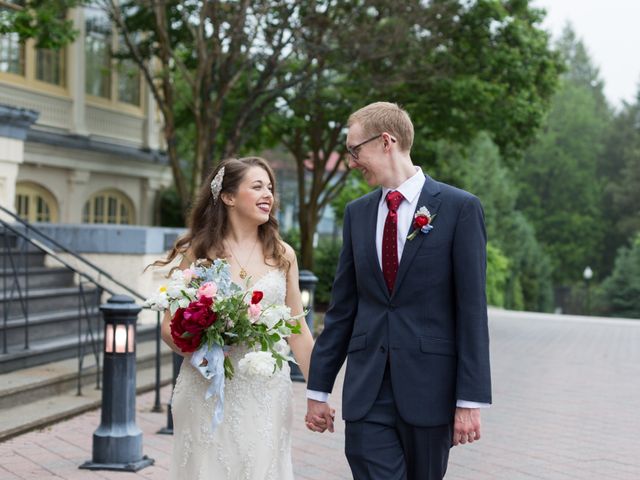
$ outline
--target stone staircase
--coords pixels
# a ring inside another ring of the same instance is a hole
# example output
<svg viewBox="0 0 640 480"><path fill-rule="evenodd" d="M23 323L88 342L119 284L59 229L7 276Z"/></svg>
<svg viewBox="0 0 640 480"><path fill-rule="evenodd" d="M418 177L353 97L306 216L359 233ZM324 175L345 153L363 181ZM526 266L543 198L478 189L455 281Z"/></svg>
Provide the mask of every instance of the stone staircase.
<svg viewBox="0 0 640 480"><path fill-rule="evenodd" d="M32 245L24 245L24 240L5 230L0 232L0 341L0 374L78 355L78 335L80 327L85 334L88 324L79 315L80 294L79 286L74 283L75 273L64 268L45 268L45 258L46 254ZM97 289L93 284L83 288L89 305L87 312L90 317L93 331L97 334L99 329L99 319Z"/></svg>
<svg viewBox="0 0 640 480"><path fill-rule="evenodd" d="M0 226L0 441L32 429L40 427L99 406L102 392L96 389L97 369L93 341L101 359L103 322L99 309L98 288L89 282L82 282L83 301L78 283L78 275L64 267L49 267L45 265L46 254L31 244L25 245L23 240ZM156 325L138 325L136 338L137 386L139 392L155 388ZM161 353L161 385L170 382L172 376L171 351L162 344ZM77 395L79 351L84 355L81 378L82 396ZM25 319L25 306L28 314L28 327ZM90 324L93 337L87 334ZM89 320L79 312L87 312ZM84 343L79 347L79 336Z"/></svg>
<svg viewBox="0 0 640 480"><path fill-rule="evenodd" d="M82 395L77 395L77 359L69 359L18 370L0 375L0 443L14 436L33 430L43 428L51 424L100 407L102 391L96 388L96 369L94 365L83 372L81 380L83 384ZM136 369L136 386L138 394L155 389L155 342L147 341L137 345ZM169 384L172 379L171 352L167 346L161 348L161 386ZM86 357L85 362L90 363L92 358Z"/></svg>

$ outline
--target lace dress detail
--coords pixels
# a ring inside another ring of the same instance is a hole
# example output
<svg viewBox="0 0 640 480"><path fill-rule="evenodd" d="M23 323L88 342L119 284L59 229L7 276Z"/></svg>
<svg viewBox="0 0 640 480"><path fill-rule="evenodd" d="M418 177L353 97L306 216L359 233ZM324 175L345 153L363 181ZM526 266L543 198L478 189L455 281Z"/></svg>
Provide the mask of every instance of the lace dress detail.
<svg viewBox="0 0 640 480"><path fill-rule="evenodd" d="M292 391L289 366L285 365L272 378L266 379L242 375L238 369L238 362L246 352L246 347L232 347L230 354L236 372L233 379L225 381L225 405L223 421L212 434L210 428L215 399L205 400L205 393L209 384L190 364L188 360L183 361L173 394L172 407L174 430L173 456L171 460L170 475L171 480L290 480L294 479L291 457L291 436L293 416ZM263 291L266 303L284 304L286 295L286 278L283 271L272 270L258 280L251 288ZM283 349L289 349L283 341Z"/></svg>

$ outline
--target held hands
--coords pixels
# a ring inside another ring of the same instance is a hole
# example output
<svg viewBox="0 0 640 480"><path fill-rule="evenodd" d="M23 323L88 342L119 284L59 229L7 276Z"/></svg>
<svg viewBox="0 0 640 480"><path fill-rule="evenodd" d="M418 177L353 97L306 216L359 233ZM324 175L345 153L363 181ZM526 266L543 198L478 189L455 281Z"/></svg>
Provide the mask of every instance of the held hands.
<svg viewBox="0 0 640 480"><path fill-rule="evenodd" d="M455 412L453 438L453 445L456 446L460 444L473 443L481 438L481 431L480 408L462 408L458 407Z"/></svg>
<svg viewBox="0 0 640 480"><path fill-rule="evenodd" d="M315 401L317 400L307 399L308 410L305 419L305 424L309 430L321 433L328 429L332 434L334 431L334 427L335 409L331 408L329 404L325 402Z"/></svg>

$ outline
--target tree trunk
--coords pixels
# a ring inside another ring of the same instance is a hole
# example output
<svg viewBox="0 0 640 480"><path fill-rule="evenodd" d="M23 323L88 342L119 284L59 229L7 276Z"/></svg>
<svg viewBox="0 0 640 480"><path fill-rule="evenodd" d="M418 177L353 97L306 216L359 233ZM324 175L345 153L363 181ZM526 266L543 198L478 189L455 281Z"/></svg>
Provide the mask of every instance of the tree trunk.
<svg viewBox="0 0 640 480"><path fill-rule="evenodd" d="M301 260L301 269L313 271L314 265L314 251L313 242L315 229L316 225L313 225L311 208L302 200L300 204L299 218L300 230Z"/></svg>

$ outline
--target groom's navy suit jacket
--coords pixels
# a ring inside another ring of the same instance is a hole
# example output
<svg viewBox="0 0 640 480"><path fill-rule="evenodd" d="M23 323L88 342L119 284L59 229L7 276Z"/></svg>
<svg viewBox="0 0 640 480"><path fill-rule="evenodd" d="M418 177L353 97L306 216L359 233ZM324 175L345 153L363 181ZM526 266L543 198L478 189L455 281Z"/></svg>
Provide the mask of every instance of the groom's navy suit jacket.
<svg viewBox="0 0 640 480"><path fill-rule="evenodd" d="M382 195L379 189L349 204L345 212L342 250L333 286L331 304L326 314L324 330L317 339L312 355L308 385L309 390L331 392L337 375L344 361L348 359L343 391L343 419L356 422L366 415L376 399L388 360L395 403L399 414L409 424L425 427L452 423L457 399L491 404L488 327L485 288L486 266L486 237L482 207L475 196L427 177L418 202L418 208L426 206L435 217L429 234L420 233L405 243L393 292L388 293L376 251L377 210Z"/></svg>

